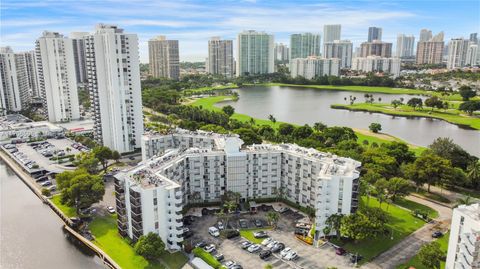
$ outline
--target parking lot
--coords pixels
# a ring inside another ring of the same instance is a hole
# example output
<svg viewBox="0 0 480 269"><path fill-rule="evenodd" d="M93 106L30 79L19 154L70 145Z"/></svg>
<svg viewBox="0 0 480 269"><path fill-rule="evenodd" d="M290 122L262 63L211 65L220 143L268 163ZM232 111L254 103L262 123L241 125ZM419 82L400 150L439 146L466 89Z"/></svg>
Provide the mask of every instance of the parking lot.
<svg viewBox="0 0 480 269"><path fill-rule="evenodd" d="M221 237L214 237L209 234L208 228L216 225L218 219L212 211L207 215L195 218L194 222L190 225L184 226L189 228L193 235L185 240L194 245L199 242L203 242L208 245L214 243L216 250L211 255L223 254L224 258L221 263L232 260L244 268L264 268L265 265L269 264L276 268L325 268L329 267L346 268L352 268L355 266L349 261L348 256L340 256L335 254L335 249L331 246L326 244L319 248L314 247L303 242L295 238L293 231L295 221L302 217L302 215L289 210L280 214L280 218L276 230L268 229L266 234L275 241L283 243L285 247L289 247L298 254L298 259L287 261L280 256L280 252L274 253L265 260L260 259L259 254L261 250L251 253L243 248L241 244L247 240L241 236L230 239L226 239ZM265 216L266 212L261 211L253 215L248 214L236 215L229 217L228 228L245 230L240 227L239 219L246 220L249 229L256 228L255 220L260 220L264 225L268 225ZM260 250L267 249L264 245Z"/></svg>

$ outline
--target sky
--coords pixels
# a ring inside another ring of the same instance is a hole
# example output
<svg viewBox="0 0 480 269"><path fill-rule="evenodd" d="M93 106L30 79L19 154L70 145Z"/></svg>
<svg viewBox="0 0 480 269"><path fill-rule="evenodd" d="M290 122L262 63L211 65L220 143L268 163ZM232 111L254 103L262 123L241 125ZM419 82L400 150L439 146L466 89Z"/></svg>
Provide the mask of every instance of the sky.
<svg viewBox="0 0 480 269"><path fill-rule="evenodd" d="M45 30L59 32L67 36L72 32L93 32L97 23L115 24L129 33L136 33L139 37L140 60L144 63L148 62L148 39L158 35L166 35L168 39L179 39L180 61L204 61L207 56L208 39L213 36L234 40L239 32L251 29L275 34L275 42L289 44L289 34L305 32L322 33L324 24L342 24L341 38L353 41L355 47L367 39L368 26L383 27L383 40L395 43L397 34L402 33L415 36L417 41L421 28L431 29L435 34L440 31L445 31L445 40L460 37L468 38L470 33L480 32L480 0L453 1L437 0L412 0L392 1L370 0L358 1L250 0L198 1L178 0L168 1L148 0L1 0L0 9L0 46L10 46L16 51L33 50L35 40Z"/></svg>

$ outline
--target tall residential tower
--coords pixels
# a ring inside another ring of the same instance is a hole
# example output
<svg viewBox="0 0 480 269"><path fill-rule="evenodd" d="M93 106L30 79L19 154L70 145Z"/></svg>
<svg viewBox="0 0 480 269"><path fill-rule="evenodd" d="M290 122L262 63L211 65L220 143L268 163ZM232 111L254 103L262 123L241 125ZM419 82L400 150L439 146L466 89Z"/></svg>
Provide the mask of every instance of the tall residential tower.
<svg viewBox="0 0 480 269"><path fill-rule="evenodd" d="M290 37L290 59L302 58L306 58L310 56L320 56L321 50L320 48L321 44L321 39L320 34L306 33L300 34L292 34Z"/></svg>
<svg viewBox="0 0 480 269"><path fill-rule="evenodd" d="M233 48L233 40L221 40L220 37L212 37L208 42L208 68L207 72L213 74L218 74L230 78L234 76L234 71Z"/></svg>
<svg viewBox="0 0 480 269"><path fill-rule="evenodd" d="M257 74L274 73L274 36L263 32L259 32L252 30L248 30L238 34L237 43L237 62L236 75L239 76L247 74Z"/></svg>
<svg viewBox="0 0 480 269"><path fill-rule="evenodd" d="M180 75L179 60L179 44L178 40L167 40L165 36L158 36L148 41L149 53L149 61L150 75L155 78L162 78L179 79Z"/></svg>
<svg viewBox="0 0 480 269"><path fill-rule="evenodd" d="M375 40L381 41L382 39L382 28L376 27L369 27L368 32L368 42L373 42Z"/></svg>
<svg viewBox="0 0 480 269"><path fill-rule="evenodd" d="M14 53L10 47L1 47L0 52L0 115L4 115L10 112L17 112L27 108L30 102L31 95L29 85L25 54L19 53Z"/></svg>
<svg viewBox="0 0 480 269"><path fill-rule="evenodd" d="M407 36L404 34L399 34L397 37L396 53L396 57L403 58L415 57L414 56L414 48L415 38L413 35L409 36Z"/></svg>

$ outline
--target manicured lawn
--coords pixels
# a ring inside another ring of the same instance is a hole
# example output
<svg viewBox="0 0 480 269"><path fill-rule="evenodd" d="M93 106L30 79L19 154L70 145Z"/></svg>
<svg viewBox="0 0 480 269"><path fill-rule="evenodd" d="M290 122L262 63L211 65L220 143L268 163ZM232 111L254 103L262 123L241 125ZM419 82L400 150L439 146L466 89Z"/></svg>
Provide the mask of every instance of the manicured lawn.
<svg viewBox="0 0 480 269"><path fill-rule="evenodd" d="M214 105L224 101L231 100L231 96L214 96L212 97L208 97L197 99L189 105L197 106L201 106L205 109L217 111L221 111L221 108ZM362 143L365 139L371 143L375 142L378 144L387 143L392 141L405 142L400 139L393 136L387 135L389 137L385 139L380 138L376 135L368 135L367 132L369 131L359 131L355 131L358 138L357 142ZM271 128L277 129L282 122L277 122L274 124L270 120L254 118L257 125L267 125L273 127ZM231 118L244 122L250 122L251 117L244 114L235 113ZM410 148L413 151L418 155L425 150L425 148L416 146L406 143ZM299 126L294 124L292 125Z"/></svg>
<svg viewBox="0 0 480 269"><path fill-rule="evenodd" d="M404 105L400 106L395 109L389 104L381 103L368 104L366 103L359 103L351 105L335 104L331 105L332 108L341 109L345 109L353 111L364 111L380 113L390 115L409 117L420 117L441 119L450 123L475 129L480 130L480 118L475 116L470 116L456 109L448 109L445 111L436 109L432 110L427 108L419 110L415 110L411 107Z"/></svg>
<svg viewBox="0 0 480 269"><path fill-rule="evenodd" d="M72 207L70 207L61 203L61 195L55 195L50 199L52 203L56 205L63 213L69 217L73 217L77 216L76 209Z"/></svg>
<svg viewBox="0 0 480 269"><path fill-rule="evenodd" d="M216 260L211 254L207 252L204 249L197 247L193 250L193 252L195 256L200 258L210 265L215 268L217 268L221 267L221 263Z"/></svg>
<svg viewBox="0 0 480 269"><path fill-rule="evenodd" d="M259 229L254 229L242 230L240 231L240 235L251 242L257 244L261 243L265 238L255 238L253 234L254 232L261 231L266 231L270 229L261 228Z"/></svg>
<svg viewBox="0 0 480 269"><path fill-rule="evenodd" d="M387 204L383 202L382 208L388 215L387 229L391 232L388 235L371 238L356 242L339 242L333 239L333 242L343 247L352 253L358 253L364 257L361 263L364 263L370 260L374 257L387 250L399 242L404 238L410 234L423 226L425 222L411 215L411 212L394 205L389 205L387 210ZM379 203L375 198L371 197L368 203L368 207L378 207ZM362 206L367 206L367 201L366 197L362 197Z"/></svg>
<svg viewBox="0 0 480 269"><path fill-rule="evenodd" d="M435 218L438 217L438 212L435 210L429 207L406 199L400 198L395 201L395 204L413 211L415 210L419 210L423 212L427 212L429 217L431 218Z"/></svg>
<svg viewBox="0 0 480 269"><path fill-rule="evenodd" d="M422 264L418 256L417 255L413 257L408 261L408 262L397 267L397 269L406 269L412 267L416 268L417 269L429 269ZM446 257L448 249L449 233L446 233L444 236L436 240L440 245L441 250L444 252L445 256ZM445 261L441 261L441 269L445 269Z"/></svg>
<svg viewBox="0 0 480 269"><path fill-rule="evenodd" d="M188 257L186 256L181 252L177 252L173 253L166 253L161 256L161 260L167 264L170 268L171 269L181 269L188 261Z"/></svg>

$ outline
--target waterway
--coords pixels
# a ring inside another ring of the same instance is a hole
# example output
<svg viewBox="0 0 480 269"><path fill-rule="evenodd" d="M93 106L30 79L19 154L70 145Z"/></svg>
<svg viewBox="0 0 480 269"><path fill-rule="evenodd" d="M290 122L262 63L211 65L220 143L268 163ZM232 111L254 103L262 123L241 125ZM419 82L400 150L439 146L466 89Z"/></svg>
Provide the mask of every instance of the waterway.
<svg viewBox="0 0 480 269"><path fill-rule="evenodd" d="M86 253L89 252L77 244L63 232L63 223L58 216L31 191L0 158L0 269L35 269L50 268L73 269L101 269L105 268L98 257Z"/></svg>
<svg viewBox="0 0 480 269"><path fill-rule="evenodd" d="M316 122L321 122L330 126L344 126L366 129L373 121L382 124L382 132L398 137L412 144L423 146L427 146L438 137L448 137L472 154L480 157L480 131L465 129L441 120L415 117L410 118L366 112L356 112L330 108L330 104L346 104L351 96L356 98L356 103L365 102L364 93L358 92L323 90L308 88L271 86L273 87L249 87L236 90L240 97L238 101L222 102L221 106L229 104L233 106L236 112L249 115L253 117L267 119L270 114L280 121L298 124L312 124ZM376 103L380 97L382 103L389 103L394 99L404 98L405 101L415 96L409 95L387 94L373 93Z"/></svg>

